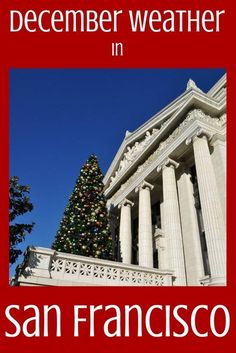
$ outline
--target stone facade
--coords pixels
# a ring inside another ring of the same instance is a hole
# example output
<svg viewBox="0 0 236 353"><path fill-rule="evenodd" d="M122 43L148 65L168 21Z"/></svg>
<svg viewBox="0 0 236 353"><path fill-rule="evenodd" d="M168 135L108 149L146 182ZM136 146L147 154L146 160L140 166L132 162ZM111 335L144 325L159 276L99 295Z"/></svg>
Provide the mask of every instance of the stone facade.
<svg viewBox="0 0 236 353"><path fill-rule="evenodd" d="M189 81L185 92L134 132L127 132L125 137L104 179L105 188L117 258L117 262L106 261L59 253L49 249L37 248L28 248L26 261L17 273L16 284L21 285L138 285L185 286L226 286L226 76L223 76L207 93L203 93L191 79Z"/></svg>
<svg viewBox="0 0 236 353"><path fill-rule="evenodd" d="M105 193L108 199L108 206L113 224L113 236L116 242L116 250L118 258L125 263L138 265L143 267L160 269L173 271L173 286L226 285L226 279L226 162L226 76L223 76L212 88L208 93L203 93L191 79L188 83L186 91L179 97L133 133L126 133L126 136L105 177Z"/></svg>

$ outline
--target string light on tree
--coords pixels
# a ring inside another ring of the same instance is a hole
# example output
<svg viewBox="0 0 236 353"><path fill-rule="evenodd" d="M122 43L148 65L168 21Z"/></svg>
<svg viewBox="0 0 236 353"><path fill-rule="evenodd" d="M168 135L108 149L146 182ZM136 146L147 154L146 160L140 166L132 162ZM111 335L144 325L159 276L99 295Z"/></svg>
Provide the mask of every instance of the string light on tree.
<svg viewBox="0 0 236 353"><path fill-rule="evenodd" d="M96 155L91 155L81 170L68 204L66 208L53 244L52 248L58 251L63 252L87 256L113 260L113 247L106 205L106 200L103 191L103 175L100 169Z"/></svg>

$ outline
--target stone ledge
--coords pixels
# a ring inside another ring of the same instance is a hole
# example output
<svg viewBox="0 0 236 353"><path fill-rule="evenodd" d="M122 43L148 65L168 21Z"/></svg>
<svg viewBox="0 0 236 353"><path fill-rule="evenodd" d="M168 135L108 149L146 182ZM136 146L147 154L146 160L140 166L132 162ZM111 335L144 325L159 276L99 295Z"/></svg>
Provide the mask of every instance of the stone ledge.
<svg viewBox="0 0 236 353"><path fill-rule="evenodd" d="M39 247L29 247L26 252L24 262L18 269L15 281L15 285L66 286L172 286L172 281L173 271L167 270L160 270L152 268L148 268L135 265L128 265L122 263L69 254L57 252L53 250Z"/></svg>

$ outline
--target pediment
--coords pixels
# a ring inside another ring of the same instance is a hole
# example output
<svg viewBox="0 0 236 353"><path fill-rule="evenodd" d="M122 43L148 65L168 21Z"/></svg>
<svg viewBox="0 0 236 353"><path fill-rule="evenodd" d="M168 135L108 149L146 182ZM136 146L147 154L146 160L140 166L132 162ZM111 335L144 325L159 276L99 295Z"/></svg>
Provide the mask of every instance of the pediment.
<svg viewBox="0 0 236 353"><path fill-rule="evenodd" d="M169 136L174 129L181 123L188 113L190 111L194 109L201 109L205 113L217 118L225 112L225 97L221 95L220 99L217 99L204 93L199 89L190 81L188 83L188 89L179 97L132 133L126 134L125 138L122 143L104 179L106 194L109 194L116 190L129 175L151 154L153 150L160 147L163 140ZM214 90L218 92L220 89L218 84L217 90ZM221 81L221 87L223 84Z"/></svg>

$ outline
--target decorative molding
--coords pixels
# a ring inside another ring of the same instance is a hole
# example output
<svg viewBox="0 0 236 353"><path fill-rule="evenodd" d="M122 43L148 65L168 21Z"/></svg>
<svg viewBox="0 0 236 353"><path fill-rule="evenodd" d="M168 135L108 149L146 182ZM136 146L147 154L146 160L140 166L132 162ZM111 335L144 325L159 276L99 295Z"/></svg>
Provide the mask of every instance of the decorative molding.
<svg viewBox="0 0 236 353"><path fill-rule="evenodd" d="M176 169L179 167L179 163L178 163L173 160L169 158L165 159L167 160L163 160L165 161L157 167L157 172L159 173L162 169L166 167L171 166Z"/></svg>
<svg viewBox="0 0 236 353"><path fill-rule="evenodd" d="M192 89L187 90L159 112L157 113L146 122L134 131L124 139L109 168L104 178L104 184L106 185L106 189L110 189L109 185L111 176L114 175L114 171L117 170L120 161L127 147L139 140L143 137L146 131L150 131L155 128L170 117L171 117L170 125L177 119L179 119L183 113L190 109L194 106L204 107L205 111L212 115L217 115L222 114L225 110L226 103L225 98L220 99L216 99L207 93L205 93ZM112 187L119 182L125 172L121 174L121 178L118 178ZM158 136L162 135L160 133Z"/></svg>
<svg viewBox="0 0 236 353"><path fill-rule="evenodd" d="M195 121L200 121L208 124L213 127L218 128L222 128L225 123L225 119L219 118L213 118L210 116L205 114L202 110L198 109L194 109L189 112L184 120L180 124L164 141L160 142L158 148L148 157L144 163L138 166L136 170L120 187L107 202L111 205L129 186L133 184L135 180L137 180L142 174L160 155L164 153L164 152L169 146L173 142ZM196 133L194 130L194 134Z"/></svg>
<svg viewBox="0 0 236 353"><path fill-rule="evenodd" d="M94 286L98 285L103 286L172 286L172 279L173 271L142 267L137 265L133 265L116 262L69 254L51 251L51 249L37 248L28 248L24 266L15 279L14 283L18 285L50 285L58 286L65 285L74 286L89 285ZM49 274L47 277L42 273L41 268L37 263L32 264L27 261L33 256L41 257L42 254L47 255L48 259L46 268Z"/></svg>
<svg viewBox="0 0 236 353"><path fill-rule="evenodd" d="M224 74L216 83L213 87L210 88L210 89L207 93L208 96L213 97L214 97L216 93L220 91L226 84L226 74Z"/></svg>
<svg viewBox="0 0 236 353"><path fill-rule="evenodd" d="M193 89L198 91L202 93L203 93L202 91L196 84L192 79L189 79L187 85L186 90Z"/></svg>
<svg viewBox="0 0 236 353"><path fill-rule="evenodd" d="M154 186L153 185L149 183L144 180L137 188L136 186L135 192L139 192L141 188L142 189L146 189L153 190Z"/></svg>
<svg viewBox="0 0 236 353"><path fill-rule="evenodd" d="M134 205L134 203L126 198L120 203L119 204L118 206L119 210L122 206L126 206L133 207Z"/></svg>
<svg viewBox="0 0 236 353"><path fill-rule="evenodd" d="M127 146L133 143L139 139L147 130L151 130L159 124L159 125L169 117L174 115L174 113L180 109L186 101L188 101L192 98L191 92L185 92L180 96L178 97L172 102L159 112L152 116L149 120L127 136L123 141L119 149L108 170L104 178L104 183L106 184L110 178L110 176L114 173L113 171L115 166L122 155Z"/></svg>
<svg viewBox="0 0 236 353"><path fill-rule="evenodd" d="M132 163L136 161L142 153L151 143L159 132L161 132L163 129L168 123L171 118L170 118L161 124L161 125L159 129L155 128L154 127L150 133L150 131L146 131L145 137L140 141L136 141L132 146L127 146L126 152L124 153L123 158L120 162L118 168L115 172L111 178L111 182L110 185L112 185L118 178L122 176Z"/></svg>
<svg viewBox="0 0 236 353"><path fill-rule="evenodd" d="M212 134L211 134L207 132L201 128L199 128L199 129L186 139L185 143L187 144L185 145L189 145L194 142L194 140L200 137L203 137L207 139L208 140L210 140L212 138Z"/></svg>

